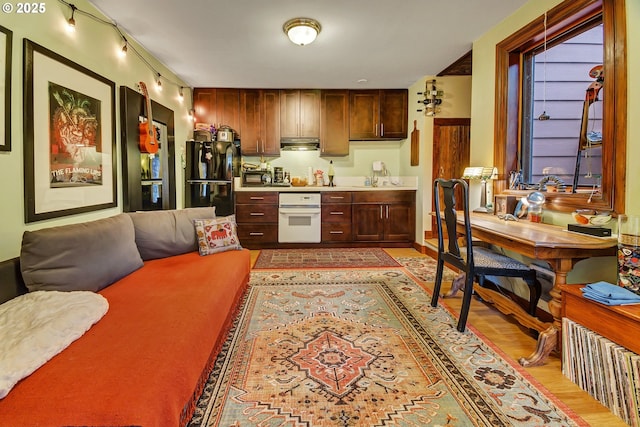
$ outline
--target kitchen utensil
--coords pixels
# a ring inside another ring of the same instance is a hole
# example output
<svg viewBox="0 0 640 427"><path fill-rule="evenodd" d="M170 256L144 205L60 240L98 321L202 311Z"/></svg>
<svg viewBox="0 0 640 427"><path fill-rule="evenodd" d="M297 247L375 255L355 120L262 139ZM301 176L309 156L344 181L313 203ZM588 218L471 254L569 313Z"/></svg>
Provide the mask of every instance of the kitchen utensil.
<svg viewBox="0 0 640 427"><path fill-rule="evenodd" d="M418 121L414 120L414 128L411 133L411 147L410 162L411 166L419 166L419 132L420 132L417 128L417 122Z"/></svg>

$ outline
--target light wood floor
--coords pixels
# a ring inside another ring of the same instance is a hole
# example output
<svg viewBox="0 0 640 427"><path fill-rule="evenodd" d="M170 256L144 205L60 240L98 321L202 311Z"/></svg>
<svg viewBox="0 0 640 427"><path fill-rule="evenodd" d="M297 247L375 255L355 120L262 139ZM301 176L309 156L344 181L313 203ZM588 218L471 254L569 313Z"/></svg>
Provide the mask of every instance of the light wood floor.
<svg viewBox="0 0 640 427"><path fill-rule="evenodd" d="M556 396L567 406L592 426L602 426L611 427L628 425L614 415L605 407L565 377L561 371L561 362L559 354L552 354L544 366L526 368L525 372ZM522 327L490 306L474 299L469 313L468 324L473 326L479 333L483 335L503 352L514 360L524 356L528 356L535 351L536 340ZM390 255L398 257L425 256L413 249L407 248L391 248L385 249ZM453 310L457 312L461 304L461 297L444 300L446 304ZM253 264L260 251L251 251ZM445 291L447 284L442 284Z"/></svg>

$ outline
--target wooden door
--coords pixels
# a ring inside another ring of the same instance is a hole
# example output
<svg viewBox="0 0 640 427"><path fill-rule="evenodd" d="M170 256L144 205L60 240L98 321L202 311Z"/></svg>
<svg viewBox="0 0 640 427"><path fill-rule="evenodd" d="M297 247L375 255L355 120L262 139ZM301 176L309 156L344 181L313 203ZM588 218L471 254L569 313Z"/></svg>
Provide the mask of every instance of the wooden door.
<svg viewBox="0 0 640 427"><path fill-rule="evenodd" d="M216 89L210 88L195 88L193 94L193 104L195 112L196 121L202 123L207 123L212 124L217 123L216 112Z"/></svg>
<svg viewBox="0 0 640 427"><path fill-rule="evenodd" d="M300 90L280 90L280 127L281 137L285 138L292 137L298 137L299 135L298 131L300 110Z"/></svg>
<svg viewBox="0 0 640 427"><path fill-rule="evenodd" d="M408 91L405 89L395 90L384 90L380 91L380 129L379 133L381 138L386 139L402 139L407 138L408 132Z"/></svg>
<svg viewBox="0 0 640 427"><path fill-rule="evenodd" d="M321 156L345 156L349 154L349 95L348 90L323 90L321 98L321 116L320 138Z"/></svg>
<svg viewBox="0 0 640 427"><path fill-rule="evenodd" d="M216 89L216 125L225 125L231 127L234 131L239 132L240 124L239 89L230 89L224 88L222 89Z"/></svg>
<svg viewBox="0 0 640 427"><path fill-rule="evenodd" d="M384 239L388 241L413 241L415 226L414 210L411 204L407 203L392 203L384 206L386 219L385 224Z"/></svg>
<svg viewBox="0 0 640 427"><path fill-rule="evenodd" d="M240 128L241 136L240 140L241 146L241 155L256 155L260 154L262 150L261 133L261 102L262 102L260 90L254 89L244 89L240 91Z"/></svg>
<svg viewBox="0 0 640 427"><path fill-rule="evenodd" d="M470 118L434 118L433 141L433 174L430 188L432 188L433 182L436 178L440 178L449 179L462 177L464 168L470 166ZM436 230L435 217L432 220L432 237L435 237ZM461 197L461 193L456 195L458 201ZM432 201L432 207L434 207L434 201ZM432 200L435 200L435 194Z"/></svg>
<svg viewBox="0 0 640 427"><path fill-rule="evenodd" d="M349 138L352 140L359 140L374 139L378 138L379 112L379 90L361 90L359 91L350 91L350 104L349 108L350 120Z"/></svg>
<svg viewBox="0 0 640 427"><path fill-rule="evenodd" d="M300 90L299 123L299 137L310 137L317 138L320 134L320 90Z"/></svg>
<svg viewBox="0 0 640 427"><path fill-rule="evenodd" d="M261 150L261 154L279 156L280 154L280 110L280 94L278 90L263 90L261 95L262 101L262 108L261 117L262 122L261 137L262 145Z"/></svg>
<svg viewBox="0 0 640 427"><path fill-rule="evenodd" d="M353 234L354 241L381 241L384 236L383 212L384 206L379 203L374 203L370 204L352 204Z"/></svg>

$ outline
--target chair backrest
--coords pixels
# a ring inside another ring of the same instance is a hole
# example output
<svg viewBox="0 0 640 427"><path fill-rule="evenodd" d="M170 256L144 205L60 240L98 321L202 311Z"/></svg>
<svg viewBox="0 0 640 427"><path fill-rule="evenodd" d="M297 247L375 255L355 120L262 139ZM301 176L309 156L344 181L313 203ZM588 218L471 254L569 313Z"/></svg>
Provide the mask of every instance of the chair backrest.
<svg viewBox="0 0 640 427"><path fill-rule="evenodd" d="M473 261L472 240L469 213L468 185L464 180L458 179L452 179L448 180L439 178L434 181L434 189L433 194L435 205L436 222L438 235L438 248L439 256L456 267L468 273L473 269ZM458 242L457 221L457 215L456 208L460 209L463 215L464 221L465 256L462 255ZM462 200L457 205L456 196L456 188L461 188ZM446 226L446 232L447 244L445 248L444 237L445 239L442 215Z"/></svg>

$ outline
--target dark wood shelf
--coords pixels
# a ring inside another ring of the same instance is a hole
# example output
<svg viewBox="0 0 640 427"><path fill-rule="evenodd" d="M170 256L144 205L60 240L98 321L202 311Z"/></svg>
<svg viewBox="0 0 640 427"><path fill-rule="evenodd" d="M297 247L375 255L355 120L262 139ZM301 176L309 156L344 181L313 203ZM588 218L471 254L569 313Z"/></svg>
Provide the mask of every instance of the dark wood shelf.
<svg viewBox="0 0 640 427"><path fill-rule="evenodd" d="M585 285L561 285L562 295L562 315L635 353L640 354L640 341L637 337L640 332L640 304L634 305L609 306L593 301L582 296L581 288Z"/></svg>

